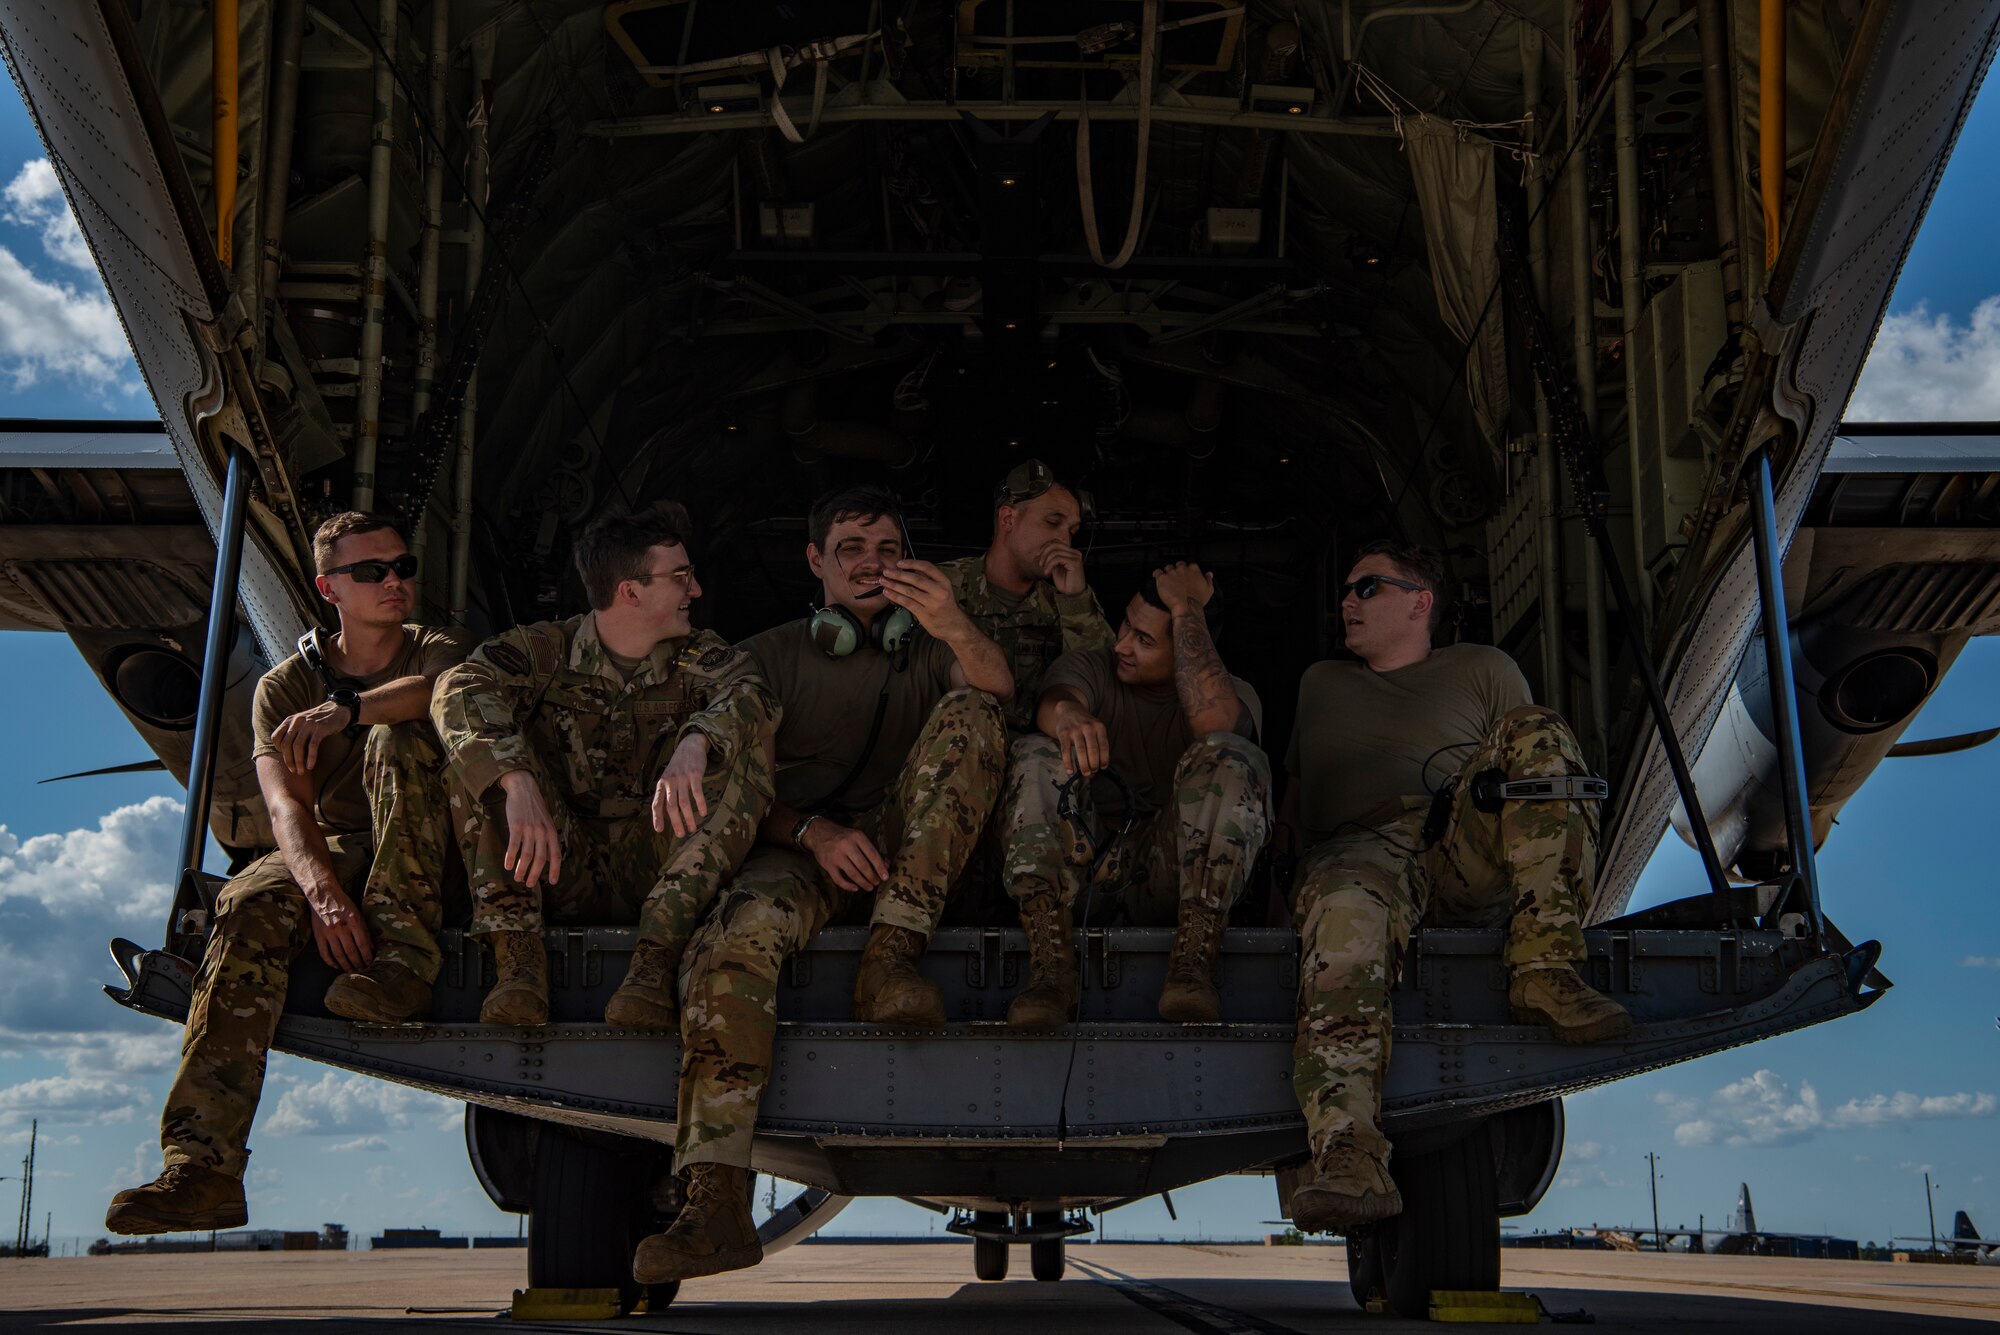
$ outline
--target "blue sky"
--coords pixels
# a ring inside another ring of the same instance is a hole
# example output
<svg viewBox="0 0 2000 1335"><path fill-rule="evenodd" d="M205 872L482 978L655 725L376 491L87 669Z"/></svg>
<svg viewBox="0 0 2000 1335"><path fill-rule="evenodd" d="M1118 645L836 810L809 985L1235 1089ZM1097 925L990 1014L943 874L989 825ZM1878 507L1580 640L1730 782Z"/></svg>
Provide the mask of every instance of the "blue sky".
<svg viewBox="0 0 2000 1335"><path fill-rule="evenodd" d="M2000 775L2000 746L1956 756L1889 763L1849 806L1821 861L1828 911L1853 938L1881 937L1895 990L1869 1013L1570 1099L1569 1146L1555 1191L1524 1227L1639 1221L1650 1214L1645 1153L1660 1154L1660 1217L1670 1224L1727 1216L1740 1180L1751 1183L1763 1227L1873 1238L1925 1232L1922 1172L1938 1180L1941 1219L1968 1208L1989 1235L2000 1229L2000 1061L2000 914L1991 883L1991 794ZM113 933L158 939L179 818L177 788L156 774L36 786L47 775L143 758L146 751L63 636L0 633L0 678L14 689L8 755L0 765L0 1172L19 1156L30 1116L44 1121L36 1215L51 1211L57 1240L99 1237L106 1197L157 1170L154 1129L178 1034L127 1015L96 993L112 971L102 945ZM488 1205L464 1163L456 1105L279 1056L255 1135L249 1185L255 1224L296 1229L338 1219L361 1235L395 1223L512 1234L517 1221ZM2000 94L1977 106L1903 276L1851 416L2000 419L2000 253L1990 245L1991 220L2000 209ZM136 371L105 330L109 308L34 165L43 153L22 107L0 93L0 417L152 415ZM1230 1179L1177 1193L1178 1224L1153 1200L1107 1217L1110 1236L1256 1235L1276 1208L1268 1180ZM1912 738L1962 732L2000 721L2000 646L1975 641L1910 730ZM1639 904L1677 897L1700 884L1694 857L1671 838L1642 881ZM862 1202L835 1224L837 1230L926 1232L935 1217L897 1202ZM0 1199L11 1217L15 1184L4 1183Z"/></svg>

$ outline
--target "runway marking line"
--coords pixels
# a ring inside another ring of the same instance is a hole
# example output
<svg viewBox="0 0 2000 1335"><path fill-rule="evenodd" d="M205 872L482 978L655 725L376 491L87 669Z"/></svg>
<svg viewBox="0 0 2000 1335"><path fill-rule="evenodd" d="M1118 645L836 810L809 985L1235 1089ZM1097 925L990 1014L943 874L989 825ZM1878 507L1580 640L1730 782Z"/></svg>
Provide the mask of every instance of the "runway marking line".
<svg viewBox="0 0 2000 1335"><path fill-rule="evenodd" d="M1200 1300L1170 1288L1117 1271L1101 1263L1070 1257L1068 1262L1095 1282L1109 1287L1137 1305L1172 1321L1196 1335L1303 1335L1294 1329L1253 1315Z"/></svg>

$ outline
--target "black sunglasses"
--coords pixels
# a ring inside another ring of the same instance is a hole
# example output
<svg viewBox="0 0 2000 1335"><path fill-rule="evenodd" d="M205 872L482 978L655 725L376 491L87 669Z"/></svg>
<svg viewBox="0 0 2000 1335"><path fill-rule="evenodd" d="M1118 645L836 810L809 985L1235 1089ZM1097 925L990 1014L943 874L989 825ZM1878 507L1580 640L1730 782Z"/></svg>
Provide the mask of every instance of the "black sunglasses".
<svg viewBox="0 0 2000 1335"><path fill-rule="evenodd" d="M1382 585L1388 585L1411 591L1428 591L1424 585L1392 577L1371 574L1356 580L1343 583L1340 587L1339 595L1342 600L1351 593L1365 601L1376 595Z"/></svg>
<svg viewBox="0 0 2000 1335"><path fill-rule="evenodd" d="M368 584L381 583L392 571L400 580L411 580L418 571L418 562L414 556L408 553L391 561L373 560L358 561L329 569L321 573L326 576L350 574L356 583Z"/></svg>

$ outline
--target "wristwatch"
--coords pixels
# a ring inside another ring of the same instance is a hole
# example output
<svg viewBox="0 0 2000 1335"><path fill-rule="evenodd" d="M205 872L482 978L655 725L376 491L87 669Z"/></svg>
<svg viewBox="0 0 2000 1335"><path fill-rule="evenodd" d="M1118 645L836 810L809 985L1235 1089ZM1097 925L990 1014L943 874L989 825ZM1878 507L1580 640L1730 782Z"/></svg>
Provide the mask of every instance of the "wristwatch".
<svg viewBox="0 0 2000 1335"><path fill-rule="evenodd" d="M349 738L357 735L364 728L360 721L361 691L351 687L336 687L329 693L328 698L332 703L346 707L350 713L350 724L343 730Z"/></svg>
<svg viewBox="0 0 2000 1335"><path fill-rule="evenodd" d="M811 813L804 816L795 823L791 830L791 837L795 845L803 848L803 838L812 823L820 818L820 813Z"/></svg>

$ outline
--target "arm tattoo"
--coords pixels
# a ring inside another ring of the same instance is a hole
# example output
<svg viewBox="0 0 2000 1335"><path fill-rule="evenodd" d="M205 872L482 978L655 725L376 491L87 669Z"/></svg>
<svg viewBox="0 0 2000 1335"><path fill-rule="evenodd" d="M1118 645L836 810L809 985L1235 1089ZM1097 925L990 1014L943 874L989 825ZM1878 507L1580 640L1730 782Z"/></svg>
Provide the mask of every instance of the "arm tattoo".
<svg viewBox="0 0 2000 1335"><path fill-rule="evenodd" d="M1232 721L1226 731L1244 732L1248 715L1236 694L1234 684L1215 647L1202 610L1196 607L1183 615L1176 615L1172 621L1175 658L1175 678L1177 694L1190 724L1199 734L1198 720L1204 715L1225 717Z"/></svg>

